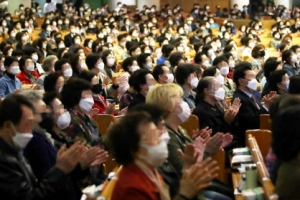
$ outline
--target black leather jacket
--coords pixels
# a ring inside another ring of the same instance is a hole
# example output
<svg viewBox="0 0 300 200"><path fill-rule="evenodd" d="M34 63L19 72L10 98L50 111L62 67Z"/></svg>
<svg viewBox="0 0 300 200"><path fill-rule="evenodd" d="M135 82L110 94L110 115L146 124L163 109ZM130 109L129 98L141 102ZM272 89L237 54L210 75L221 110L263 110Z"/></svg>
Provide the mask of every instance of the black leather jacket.
<svg viewBox="0 0 300 200"><path fill-rule="evenodd" d="M69 177L69 176L63 173L59 168L53 167L45 176L39 183L31 171L30 167L26 162L22 154L23 153L18 152L10 145L0 137L0 188L1 200L25 200L46 199L50 197L64 186Z"/></svg>

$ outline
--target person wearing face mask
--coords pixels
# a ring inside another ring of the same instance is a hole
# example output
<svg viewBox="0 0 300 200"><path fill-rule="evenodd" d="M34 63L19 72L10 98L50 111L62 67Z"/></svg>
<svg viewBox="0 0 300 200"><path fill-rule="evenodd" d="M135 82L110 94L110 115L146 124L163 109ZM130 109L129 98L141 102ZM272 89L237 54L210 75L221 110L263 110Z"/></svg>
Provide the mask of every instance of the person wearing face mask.
<svg viewBox="0 0 300 200"><path fill-rule="evenodd" d="M251 129L259 129L259 123L260 115L268 113L269 108L274 99L278 96L275 92L271 92L263 98L264 102L264 105L262 105L262 101L259 93L257 90L257 85L258 83L255 77L255 73L252 69L250 63L246 62L242 62L235 67L233 79L237 87L233 95L233 99L238 98L240 99L242 104L236 117L238 125L233 127L233 131L241 146L245 146L245 131Z"/></svg>
<svg viewBox="0 0 300 200"><path fill-rule="evenodd" d="M299 73L300 69L300 68L297 63L298 63L298 59L296 54L291 50L287 50L282 53L282 61L284 62L283 69L285 69L286 70L289 77L293 76Z"/></svg>
<svg viewBox="0 0 300 200"><path fill-rule="evenodd" d="M21 82L23 84L36 84L37 79L39 78L39 74L35 71L35 67L31 57L25 56L26 57L22 57L19 61L19 64L21 72L21 73L18 74L17 77Z"/></svg>
<svg viewBox="0 0 300 200"><path fill-rule="evenodd" d="M44 88L44 81L45 77L49 75L49 74L54 72L54 66L55 62L59 59L55 56L53 55L46 57L43 61L42 65L41 65L43 69L46 72L38 78L36 82L36 84L38 84L39 85L41 90L45 89Z"/></svg>
<svg viewBox="0 0 300 200"><path fill-rule="evenodd" d="M223 101L225 97L225 91L219 83L213 76L208 76L201 79L197 88L196 101L195 99L196 107L192 113L197 116L199 120L199 127L202 129L208 127L212 129L212 136L219 132L225 134L229 133L232 134L231 125L234 121L235 117L239 111L241 105L238 97L234 102L228 109L225 113L224 109L220 103L220 101Z"/></svg>
<svg viewBox="0 0 300 200"><path fill-rule="evenodd" d="M21 93L24 96L31 102L33 103L35 110L33 124L33 136L32 138L24 150L24 155L29 162L34 174L38 180L42 180L42 179L55 163L57 151L65 143L69 148L71 144L60 130L60 128L64 128L68 126L71 119L70 114L63 109L63 106L57 97L57 93L47 93L44 98L46 99L48 104L51 108L52 113L47 113L46 109L46 105L44 101L43 102L41 93L33 91L26 91ZM59 193L55 194L55 198L60 199L64 199L66 198L75 200L80 198L81 194L78 184L69 180L64 187ZM81 180L82 177L87 178L88 171L91 166L91 161L87 162L83 157L76 168L71 174L72 180ZM98 153L100 161L101 163L106 154L105 150ZM93 156L92 160L96 160L96 156ZM88 150L85 155L89 155ZM95 150L89 149L90 152Z"/></svg>
<svg viewBox="0 0 300 200"><path fill-rule="evenodd" d="M196 93L192 90L195 89L197 86L199 81L197 76L196 75L196 68L191 64L183 64L178 66L175 72L175 77L177 82L181 87L183 90L183 99L188 105L190 109L194 109L195 107L195 102L194 104L195 99L195 95Z"/></svg>
<svg viewBox="0 0 300 200"><path fill-rule="evenodd" d="M155 79L158 85L161 85L169 83L173 83L174 81L174 76L168 67L162 64L160 65L158 65L154 67L153 72L153 76Z"/></svg>
<svg viewBox="0 0 300 200"><path fill-rule="evenodd" d="M226 57L222 56L219 57L216 57L216 58L213 63L213 66L216 66L219 70L220 74L223 78L224 80L222 85L221 85L222 87L225 91L225 97L232 97L233 93L235 89L234 84L232 80L233 79L227 78L227 76L229 73L229 65L228 65Z"/></svg>
<svg viewBox="0 0 300 200"><path fill-rule="evenodd" d="M78 54L73 54L70 58L70 63L72 70L73 74L72 72L72 77L79 77L81 73L87 69L87 66L85 62L84 58L83 58Z"/></svg>
<svg viewBox="0 0 300 200"><path fill-rule="evenodd" d="M122 35L118 35L117 39L118 41L118 45L115 45L113 48L113 52L120 57L124 60L125 58L129 57L129 56L126 49L126 40L127 34L120 34Z"/></svg>
<svg viewBox="0 0 300 200"><path fill-rule="evenodd" d="M86 56L90 54L91 52L92 54L92 46L93 40L91 38L87 38L86 40L85 38L84 45L84 52Z"/></svg>
<svg viewBox="0 0 300 200"><path fill-rule="evenodd" d="M265 47L261 44L256 44L252 51L252 58L253 58L251 62L252 67L252 71L253 69L257 75L256 77L259 82L260 82L263 77L263 67L266 54L265 49Z"/></svg>
<svg viewBox="0 0 300 200"><path fill-rule="evenodd" d="M102 92L98 93L101 94L105 98L113 96L113 94L117 91L119 82L119 78L116 78L113 84L108 84L112 82L110 82L110 78L108 77L103 73L104 69L104 63L99 54L97 54L91 53L93 54L88 55L86 59L86 64L88 68L88 70L93 72L93 73L98 75L99 79L99 84L103 86L103 88Z"/></svg>
<svg viewBox="0 0 300 200"><path fill-rule="evenodd" d="M63 130L66 134L68 140L72 143L79 140L85 143L88 148L97 147L103 149L105 148L105 144L102 138L97 125L95 121L89 116L95 110L92 110L94 103L92 95L92 84L85 80L78 78L72 78L65 84L61 92L61 99L62 103L70 114L71 118L71 122L68 127ZM103 175L99 165L97 165L90 170L92 178L92 182L96 182L101 183L107 177Z"/></svg>
<svg viewBox="0 0 300 200"><path fill-rule="evenodd" d="M272 48L276 48L281 44L281 40L282 36L281 35L278 31L274 31L272 34L273 38L274 39L270 41L270 47Z"/></svg>
<svg viewBox="0 0 300 200"><path fill-rule="evenodd" d="M63 74L65 81L66 83L70 78L71 77L72 77L73 72L72 68L69 63L69 60L65 58L62 58L57 61L56 62L54 66L54 68L55 72L59 72Z"/></svg>
<svg viewBox="0 0 300 200"><path fill-rule="evenodd" d="M104 68L103 73L108 77L109 77L111 80L115 72L117 64L117 61L115 56L113 52L114 51L109 50L105 50L102 54L101 58L102 58L104 64Z"/></svg>
<svg viewBox="0 0 300 200"><path fill-rule="evenodd" d="M137 71L136 71L133 76L133 87L134 89L137 93L131 101L128 107L128 109L130 109L135 106L142 103L145 103L147 94L149 92L150 88L154 86L155 84L155 80L150 71L145 69L141 69Z"/></svg>
<svg viewBox="0 0 300 200"><path fill-rule="evenodd" d="M64 188L70 178L69 173L73 171L83 157L86 150L83 144L78 143L67 150L64 145L60 150L54 162L50 167L50 170L39 180L37 180L30 165L24 157L24 150L33 138L32 132L33 120L38 116L33 112L37 112L29 100L21 95L12 94L1 103L0 110L0 139L2 156L0 162L0 169L1 173L6 175L0 177L1 181L0 187L3 195L7 198L18 199L24 197L28 199L34 199L55 198L55 195ZM28 186L25 188L19 184L22 182ZM45 157L46 157L41 151L40 153Z"/></svg>
<svg viewBox="0 0 300 200"><path fill-rule="evenodd" d="M74 52L76 48L82 47L81 46L81 42L82 40L80 35L79 34L75 34L73 38L73 43L69 48L69 52Z"/></svg>
<svg viewBox="0 0 300 200"><path fill-rule="evenodd" d="M139 34L137 29L135 28L131 29L129 32L130 37L131 35L131 41L137 43L139 42Z"/></svg>
<svg viewBox="0 0 300 200"><path fill-rule="evenodd" d="M152 58L149 53L141 53L141 54L137 56L137 57L138 67L139 65L142 69L146 69L152 71L152 67L153 63Z"/></svg>
<svg viewBox="0 0 300 200"><path fill-rule="evenodd" d="M278 95L280 95L288 93L289 86L290 80L288 75L287 74L286 70L282 69L283 70L277 70L273 72L270 76L268 80L268 84L271 91L275 91Z"/></svg>
<svg viewBox="0 0 300 200"><path fill-rule="evenodd" d="M123 165L123 167L119 173L118 177L118 181L115 186L111 199L115 200L120 198L125 200L132 198L132 194L134 193L136 199L151 199L155 200L162 199L170 199L170 194L165 190L166 188L165 184L156 168L161 164L162 164L168 155L167 145L165 141L161 139L161 132L154 123L153 118L144 112L140 111L129 114L120 120L120 123L114 125L110 131L109 138L110 146L115 156L118 163ZM194 198L203 189L193 189L188 192L186 189L191 189L188 185L187 187L185 180L192 178L192 176L189 176L184 172L186 179L183 178L176 196L172 196L175 200L190 199ZM139 140L125 140L130 142L126 142L120 143L119 141L124 140L125 137L133 138L137 137ZM214 169L207 172L213 176ZM128 127L129 124L135 131L130 131ZM137 149L133 149L133 146L137 146ZM203 169L198 168L197 170L202 171ZM200 182L193 182L197 185ZM129 189L133 193L128 193ZM196 180L199 177L193 177ZM120 137L118 139L118 132ZM127 156L121 156L121 154L125 155Z"/></svg>
<svg viewBox="0 0 300 200"><path fill-rule="evenodd" d="M201 52L198 52L195 56L194 60L195 64L197 64L202 65L200 66L204 69L211 67L211 64L205 53Z"/></svg>
<svg viewBox="0 0 300 200"><path fill-rule="evenodd" d="M255 46L255 43L253 39L246 37L245 37L241 39L241 42L243 46L240 49L242 56L242 58L245 62L246 61L250 58L251 58L252 50Z"/></svg>
<svg viewBox="0 0 300 200"><path fill-rule="evenodd" d="M4 40L13 44L17 44L18 42L18 40L16 38L16 31L13 29L9 29L7 35L8 33L8 37Z"/></svg>
<svg viewBox="0 0 300 200"><path fill-rule="evenodd" d="M94 100L93 109L98 109L98 113L96 114L111 114L114 112L115 108L115 103L108 104L106 101L106 100L101 94L103 90L102 88L102 84L100 84L100 81L98 76L96 75L91 71L85 71L81 73L79 78L81 78L88 81L92 84L92 95Z"/></svg>
<svg viewBox="0 0 300 200"><path fill-rule="evenodd" d="M183 128L180 127L180 125L187 120L191 114L190 108L187 103L182 100L183 91L182 91L181 87L175 84L171 83L155 87L154 89L149 92L146 99L146 103L155 105L160 106L167 112L165 120L166 125L168 133L170 137L168 144L168 148L169 154L167 159L174 169L180 177L184 168L184 164L178 153L179 148L185 154L185 146L193 143L193 141ZM223 145L222 142L225 137L221 133L217 133L211 138L211 142L207 142L204 150L204 157L207 157L209 155L214 155L219 149ZM207 126L202 132L206 134L210 134L210 131ZM192 137L198 134L200 132L195 132ZM215 145L214 146L219 148L212 148L212 143Z"/></svg>
<svg viewBox="0 0 300 200"><path fill-rule="evenodd" d="M18 60L15 57L9 56L5 58L4 62L4 66L6 70L5 74L4 75L0 80L0 97L3 98L12 93L17 93L21 91L22 90L22 86L20 80L15 76L17 75L21 72L20 71Z"/></svg>

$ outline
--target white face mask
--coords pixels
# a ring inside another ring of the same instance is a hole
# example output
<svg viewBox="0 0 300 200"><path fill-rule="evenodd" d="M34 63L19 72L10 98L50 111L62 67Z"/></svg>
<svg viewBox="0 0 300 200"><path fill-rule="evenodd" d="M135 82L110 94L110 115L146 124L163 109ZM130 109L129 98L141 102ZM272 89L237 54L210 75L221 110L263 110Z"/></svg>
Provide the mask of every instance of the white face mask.
<svg viewBox="0 0 300 200"><path fill-rule="evenodd" d="M1 65L1 71L4 71L2 72L6 71L6 67L5 69L4 65Z"/></svg>
<svg viewBox="0 0 300 200"><path fill-rule="evenodd" d="M66 77L71 77L73 72L71 68L69 68L63 71L63 75Z"/></svg>
<svg viewBox="0 0 300 200"><path fill-rule="evenodd" d="M138 66L132 66L131 69L132 72L134 72L140 69L140 67Z"/></svg>
<svg viewBox="0 0 300 200"><path fill-rule="evenodd" d="M85 70L86 68L86 63L82 62L81 62L80 66L81 70Z"/></svg>
<svg viewBox="0 0 300 200"><path fill-rule="evenodd" d="M59 129L64 129L68 127L71 121L71 117L69 112L65 112L59 116L57 120L57 125Z"/></svg>
<svg viewBox="0 0 300 200"><path fill-rule="evenodd" d="M147 155L142 157L141 159L142 159L148 163L150 165L154 167L158 167L159 166L165 161L168 156L168 150L166 142L162 141L160 143L156 145L153 145L141 144L142 148L143 146L147 151Z"/></svg>
<svg viewBox="0 0 300 200"><path fill-rule="evenodd" d="M252 90L255 91L253 90L257 90L257 87L258 83L256 79L254 78L250 81L248 81L247 87Z"/></svg>
<svg viewBox="0 0 300 200"><path fill-rule="evenodd" d="M220 70L220 73L223 75L227 75L229 72L229 68L227 65L226 67L222 67Z"/></svg>
<svg viewBox="0 0 300 200"><path fill-rule="evenodd" d="M167 145L170 139L169 133L167 131L163 133L162 133L160 137Z"/></svg>
<svg viewBox="0 0 300 200"><path fill-rule="evenodd" d="M222 75L218 75L216 78L218 82L222 85L224 85L224 77Z"/></svg>
<svg viewBox="0 0 300 200"><path fill-rule="evenodd" d="M298 53L297 56L298 59L300 59L300 53Z"/></svg>
<svg viewBox="0 0 300 200"><path fill-rule="evenodd" d="M255 44L256 43L251 42L250 44L249 42L249 46L252 50L254 48Z"/></svg>
<svg viewBox="0 0 300 200"><path fill-rule="evenodd" d="M180 105L180 106L182 110L182 112L178 114L179 119L183 122L182 123L186 121L190 116L191 115L190 110L190 109L187 103L183 101Z"/></svg>
<svg viewBox="0 0 300 200"><path fill-rule="evenodd" d="M46 49L47 45L48 44L42 44L42 48Z"/></svg>
<svg viewBox="0 0 300 200"><path fill-rule="evenodd" d="M30 64L30 65L26 67L27 70L31 72L35 71L34 70L34 66L35 68L34 64Z"/></svg>
<svg viewBox="0 0 300 200"><path fill-rule="evenodd" d="M210 49L208 52L209 57L210 56L213 56L215 54L213 49Z"/></svg>
<svg viewBox="0 0 300 200"><path fill-rule="evenodd" d="M211 67L211 65L209 61L210 60L207 60L203 62L202 65L206 67Z"/></svg>
<svg viewBox="0 0 300 200"><path fill-rule="evenodd" d="M97 67L100 71L104 70L104 63L102 62L98 64Z"/></svg>
<svg viewBox="0 0 300 200"><path fill-rule="evenodd" d="M14 75L16 75L20 73L19 66L13 66L10 68L10 72Z"/></svg>
<svg viewBox="0 0 300 200"><path fill-rule="evenodd" d="M234 68L235 66L235 61L232 60L228 62L230 63L228 64L230 68Z"/></svg>
<svg viewBox="0 0 300 200"><path fill-rule="evenodd" d="M73 42L75 42L75 44L79 45L80 43L80 39L77 39Z"/></svg>
<svg viewBox="0 0 300 200"><path fill-rule="evenodd" d="M191 79L190 83L192 87L192 88L196 88L199 82L198 78L197 77L193 77L195 78Z"/></svg>
<svg viewBox="0 0 300 200"><path fill-rule="evenodd" d="M224 100L225 96L225 91L221 86L216 92L215 90L214 96L216 99L217 100Z"/></svg>
<svg viewBox="0 0 300 200"><path fill-rule="evenodd" d="M298 61L298 58L296 54L295 53L292 57L291 61L295 63Z"/></svg>
<svg viewBox="0 0 300 200"><path fill-rule="evenodd" d="M32 54L32 59L35 63L38 59L38 56L39 55L35 54L33 56Z"/></svg>
<svg viewBox="0 0 300 200"><path fill-rule="evenodd" d="M174 79L174 75L172 74L168 74L166 75L167 77L167 83L173 83Z"/></svg>
<svg viewBox="0 0 300 200"><path fill-rule="evenodd" d="M58 48L65 48L65 44L61 44L63 43L59 44Z"/></svg>
<svg viewBox="0 0 300 200"><path fill-rule="evenodd" d="M24 149L32 138L33 137L32 133L21 133L17 132L13 124L12 126L14 130L15 134L16 135L12 136L13 143L16 148L20 149Z"/></svg>
<svg viewBox="0 0 300 200"><path fill-rule="evenodd" d="M113 58L108 58L107 61L107 65L109 66L113 66L115 62L115 59Z"/></svg>
<svg viewBox="0 0 300 200"><path fill-rule="evenodd" d="M82 59L83 57L84 59L85 55L84 53L80 53L79 55Z"/></svg>
<svg viewBox="0 0 300 200"><path fill-rule="evenodd" d="M80 100L79 105L82 111L85 112L89 112L92 108L94 104L94 101L92 97L88 97L90 98L85 98Z"/></svg>
<svg viewBox="0 0 300 200"><path fill-rule="evenodd" d="M232 51L231 53L234 58L238 57L237 56L237 52L236 51Z"/></svg>

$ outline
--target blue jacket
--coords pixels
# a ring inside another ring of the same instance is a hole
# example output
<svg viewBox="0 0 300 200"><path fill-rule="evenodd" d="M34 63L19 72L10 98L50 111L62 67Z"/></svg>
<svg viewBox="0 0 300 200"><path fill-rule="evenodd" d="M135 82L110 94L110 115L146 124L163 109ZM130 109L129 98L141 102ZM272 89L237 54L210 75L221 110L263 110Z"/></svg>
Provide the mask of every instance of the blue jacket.
<svg viewBox="0 0 300 200"><path fill-rule="evenodd" d="M6 96L10 94L16 89L22 89L22 86L20 81L16 76L14 80L7 76L9 75L5 74L4 75L0 80L0 96L1 98L5 98Z"/></svg>

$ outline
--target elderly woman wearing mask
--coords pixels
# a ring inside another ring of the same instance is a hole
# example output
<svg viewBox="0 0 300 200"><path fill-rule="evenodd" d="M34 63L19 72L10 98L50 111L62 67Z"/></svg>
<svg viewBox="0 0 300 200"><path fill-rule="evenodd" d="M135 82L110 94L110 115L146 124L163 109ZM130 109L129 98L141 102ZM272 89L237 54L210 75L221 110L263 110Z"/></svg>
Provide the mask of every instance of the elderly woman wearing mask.
<svg viewBox="0 0 300 200"><path fill-rule="evenodd" d="M115 186L111 200L117 200L119 199L128 200L133 198L140 199L164 200L171 199L166 186L156 168L164 162L168 155L167 145L162 136L163 131L158 128L155 124L155 120L146 113L144 112L133 112L122 118L122 119L112 126L108 135L108 141L111 149L117 162L123 166L118 176L118 180ZM174 199L179 200L192 199L207 186L209 180L216 175L215 172L215 164L208 159L199 165L197 164L193 165L183 172L183 176L180 183L180 187L178 193ZM203 169L205 165L208 170L207 173Z"/></svg>

